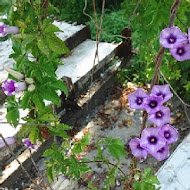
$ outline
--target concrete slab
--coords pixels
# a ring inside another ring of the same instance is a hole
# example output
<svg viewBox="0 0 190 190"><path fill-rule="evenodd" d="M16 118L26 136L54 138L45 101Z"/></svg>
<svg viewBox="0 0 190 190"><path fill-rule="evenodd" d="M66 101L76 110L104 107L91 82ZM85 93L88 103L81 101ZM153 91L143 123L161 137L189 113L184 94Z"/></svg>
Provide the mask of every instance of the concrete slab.
<svg viewBox="0 0 190 190"><path fill-rule="evenodd" d="M96 42L88 39L82 43L74 49L73 50L72 55L66 58L61 59L64 64L63 66L59 66L56 72L58 78L62 78L62 77L66 76L71 78L73 83L74 83L78 82L79 88L83 86L89 79L91 75L91 72L93 68L95 54L96 48ZM94 72L95 72L101 68L106 64L108 63L108 62L114 54L114 52L117 47L117 45L103 42L99 42L99 51L98 53L99 57L99 61L96 59L94 67ZM79 81L82 79L82 82ZM85 75L85 78L81 78L84 77Z"/></svg>
<svg viewBox="0 0 190 190"><path fill-rule="evenodd" d="M56 34L60 39L64 41L72 36L76 33L83 29L84 27L85 29L85 25L80 25L70 24L63 21L59 22L58 21L54 21L53 24L60 28L60 30L64 31L62 32L56 32Z"/></svg>
<svg viewBox="0 0 190 190"><path fill-rule="evenodd" d="M190 179L189 175L190 169L190 133L181 143L169 158L160 169L157 173L157 176L161 184L161 186L160 184L161 190L189 190L190 188Z"/></svg>

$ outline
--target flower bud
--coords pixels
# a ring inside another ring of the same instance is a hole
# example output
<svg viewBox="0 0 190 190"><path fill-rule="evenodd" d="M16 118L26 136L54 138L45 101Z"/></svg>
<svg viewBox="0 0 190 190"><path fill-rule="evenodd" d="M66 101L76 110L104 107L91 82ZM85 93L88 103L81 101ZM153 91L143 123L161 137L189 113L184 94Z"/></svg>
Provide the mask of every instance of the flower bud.
<svg viewBox="0 0 190 190"><path fill-rule="evenodd" d="M8 34L15 34L19 33L19 28L14 26L9 26L1 22L0 23L0 37L3 37L7 35Z"/></svg>
<svg viewBox="0 0 190 190"><path fill-rule="evenodd" d="M30 91L30 92L34 90L35 90L35 85L34 84L30 84L28 87L28 91Z"/></svg>
<svg viewBox="0 0 190 190"><path fill-rule="evenodd" d="M33 84L34 82L35 81L31 78L25 78L25 82L29 84Z"/></svg>
<svg viewBox="0 0 190 190"><path fill-rule="evenodd" d="M4 66L4 70L5 70L11 75L16 78L16 79L21 80L24 78L24 75L7 67Z"/></svg>
<svg viewBox="0 0 190 190"><path fill-rule="evenodd" d="M11 145L15 143L15 138L13 137L9 137L5 138L5 140L8 145ZM4 143L3 139L0 139L0 148L4 147L5 145L5 141Z"/></svg>
<svg viewBox="0 0 190 190"><path fill-rule="evenodd" d="M25 138L27 139L22 139L22 141L26 147L30 148L31 149L36 149L38 145L37 143L33 144L31 142L29 138Z"/></svg>

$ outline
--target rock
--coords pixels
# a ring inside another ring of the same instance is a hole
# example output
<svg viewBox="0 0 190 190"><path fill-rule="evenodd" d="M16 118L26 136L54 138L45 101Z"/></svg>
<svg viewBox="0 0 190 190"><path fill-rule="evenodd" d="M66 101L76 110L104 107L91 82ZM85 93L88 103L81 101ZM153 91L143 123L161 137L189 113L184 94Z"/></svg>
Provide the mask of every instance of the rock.
<svg viewBox="0 0 190 190"><path fill-rule="evenodd" d="M0 105L3 105L5 103L6 97L6 96L3 91L1 87L0 89Z"/></svg>

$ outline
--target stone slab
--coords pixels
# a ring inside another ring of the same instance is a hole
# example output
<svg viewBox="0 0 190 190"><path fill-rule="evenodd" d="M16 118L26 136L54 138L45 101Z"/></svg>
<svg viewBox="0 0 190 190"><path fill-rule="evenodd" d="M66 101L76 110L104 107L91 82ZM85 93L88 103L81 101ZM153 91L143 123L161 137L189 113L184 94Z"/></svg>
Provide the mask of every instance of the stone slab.
<svg viewBox="0 0 190 190"><path fill-rule="evenodd" d="M82 89L89 79L90 79L92 70L94 65L94 73L106 65L109 61L114 55L114 53L118 45L109 43L101 42L99 44L99 52L98 50L99 61L96 59L94 64L94 60L96 49L96 42L88 39L82 43L74 49L73 50L71 56L70 56L66 58L62 58L61 61L65 64L63 65L58 67L57 71L56 72L58 78L61 78L65 76L70 77L72 80L72 84L77 83L77 89Z"/></svg>
<svg viewBox="0 0 190 190"><path fill-rule="evenodd" d="M190 133L181 143L169 158L159 170L156 174L161 184L161 186L160 184L161 190L190 190Z"/></svg>

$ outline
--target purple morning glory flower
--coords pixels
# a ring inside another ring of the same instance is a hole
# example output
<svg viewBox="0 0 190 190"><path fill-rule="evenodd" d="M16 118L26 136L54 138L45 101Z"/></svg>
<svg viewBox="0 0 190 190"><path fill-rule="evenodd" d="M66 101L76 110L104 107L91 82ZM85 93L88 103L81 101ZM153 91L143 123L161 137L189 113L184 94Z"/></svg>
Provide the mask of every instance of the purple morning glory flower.
<svg viewBox="0 0 190 190"><path fill-rule="evenodd" d="M163 103L167 102L173 95L170 90L170 89L169 85L165 84L167 85L154 85L152 89L151 94L162 97L163 99Z"/></svg>
<svg viewBox="0 0 190 190"><path fill-rule="evenodd" d="M157 127L152 127L150 128L146 128L142 131L140 143L140 146L144 148L150 153L152 154L156 152L165 146L166 142L165 138L163 138L163 137L159 135L158 131L161 129Z"/></svg>
<svg viewBox="0 0 190 190"><path fill-rule="evenodd" d="M159 96L153 95L151 94L149 97L145 98L144 105L145 110L149 113L151 112L155 112L156 108L160 107L163 103L163 98Z"/></svg>
<svg viewBox="0 0 190 190"><path fill-rule="evenodd" d="M19 28L14 26L9 26L1 22L0 23L0 37L3 37L7 35L8 34L15 34L19 33Z"/></svg>
<svg viewBox="0 0 190 190"><path fill-rule="evenodd" d="M169 124L167 124L163 126L160 128L159 134L166 139L167 143L170 144L176 142L178 140L179 134L177 130L172 126Z"/></svg>
<svg viewBox="0 0 190 190"><path fill-rule="evenodd" d="M133 138L135 139L131 139L129 143L130 148L132 153L135 157L140 158L146 159L146 158L148 154L147 150L146 150L140 146L140 139L138 138Z"/></svg>
<svg viewBox="0 0 190 190"><path fill-rule="evenodd" d="M14 144L15 142L15 138L13 137L7 137L9 138L5 138L5 142L6 141L8 145ZM5 145L4 141L2 140L4 139L0 139L0 148L4 147Z"/></svg>
<svg viewBox="0 0 190 190"><path fill-rule="evenodd" d="M164 160L168 158L170 154L169 152L169 148L166 142L165 146L160 149L156 152L155 153L151 153L151 155L159 161L160 161Z"/></svg>
<svg viewBox="0 0 190 190"><path fill-rule="evenodd" d="M148 97L148 94L147 94L140 88L138 89L134 92L128 95L128 97L130 108L135 109L144 109L144 99Z"/></svg>
<svg viewBox="0 0 190 190"><path fill-rule="evenodd" d="M190 58L190 43L186 44L183 44L179 46L172 48L170 50L171 55L178 61L182 61L189 60Z"/></svg>
<svg viewBox="0 0 190 190"><path fill-rule="evenodd" d="M190 26L188 29L188 40L190 44Z"/></svg>
<svg viewBox="0 0 190 190"><path fill-rule="evenodd" d="M2 88L4 92L7 96L11 96L14 95L20 91L22 91L26 89L26 83L24 82L17 82L13 80L9 79L5 80L2 84Z"/></svg>
<svg viewBox="0 0 190 190"><path fill-rule="evenodd" d="M163 47L168 48L172 48L176 47L180 45L188 42L187 37L178 27L175 26L170 28L165 28L165 29L161 31L160 36L160 43Z"/></svg>
<svg viewBox="0 0 190 190"><path fill-rule="evenodd" d="M37 143L33 144L31 142L29 138L25 138L27 139L22 139L22 141L26 147L30 148L31 149L36 149L37 147Z"/></svg>
<svg viewBox="0 0 190 190"><path fill-rule="evenodd" d="M160 106L162 107L158 107L153 111L155 112L150 112L150 114L148 116L148 120L152 122L159 127L161 127L166 124L170 122L170 109L168 107Z"/></svg>

